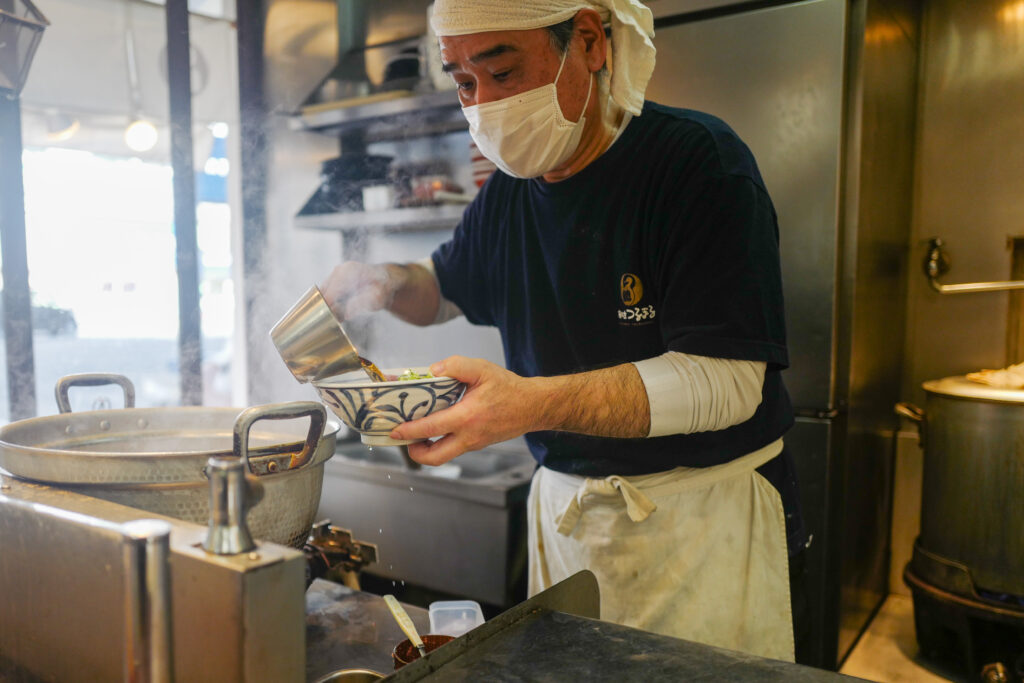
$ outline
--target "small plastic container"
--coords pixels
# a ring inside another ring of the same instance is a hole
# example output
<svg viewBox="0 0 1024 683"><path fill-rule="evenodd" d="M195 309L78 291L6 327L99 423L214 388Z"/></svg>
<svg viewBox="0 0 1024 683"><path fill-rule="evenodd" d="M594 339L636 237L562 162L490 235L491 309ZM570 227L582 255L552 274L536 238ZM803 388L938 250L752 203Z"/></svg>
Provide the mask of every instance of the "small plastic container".
<svg viewBox="0 0 1024 683"><path fill-rule="evenodd" d="M430 604L429 609L430 632L458 637L484 623L483 611L476 601L438 601Z"/></svg>

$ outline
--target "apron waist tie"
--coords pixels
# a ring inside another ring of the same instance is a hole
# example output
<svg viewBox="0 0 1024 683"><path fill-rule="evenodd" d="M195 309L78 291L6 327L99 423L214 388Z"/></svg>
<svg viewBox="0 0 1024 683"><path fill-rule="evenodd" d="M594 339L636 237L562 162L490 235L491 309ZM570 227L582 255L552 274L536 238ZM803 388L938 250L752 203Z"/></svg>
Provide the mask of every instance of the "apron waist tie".
<svg viewBox="0 0 1024 683"><path fill-rule="evenodd" d="M613 475L601 479L589 478L584 479L556 522L558 533L568 536L572 533L583 513L583 498L589 494L608 496L622 495L629 518L636 523L644 522L657 508L652 499L627 477ZM650 480L650 475L641 475L639 483L655 497L692 486L705 486L739 475L752 473L759 467L778 455L783 449L783 439L778 440L758 450L724 464L701 469L681 468L670 471L667 482L657 483ZM682 478L675 474L682 473Z"/></svg>
<svg viewBox="0 0 1024 683"><path fill-rule="evenodd" d="M582 500L585 495L592 494L610 496L617 494L621 495L626 505L627 513L632 521L638 523L645 520L658 508L650 499L629 481L618 475L614 475L601 479L586 479L571 499L559 518L557 529L558 533L567 536L571 534L582 515Z"/></svg>

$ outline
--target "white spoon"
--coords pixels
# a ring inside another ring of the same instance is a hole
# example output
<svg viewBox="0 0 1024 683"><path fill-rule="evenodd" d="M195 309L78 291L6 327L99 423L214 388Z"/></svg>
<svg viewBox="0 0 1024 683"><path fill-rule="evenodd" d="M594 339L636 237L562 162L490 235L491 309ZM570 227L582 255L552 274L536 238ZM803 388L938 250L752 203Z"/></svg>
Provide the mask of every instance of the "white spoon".
<svg viewBox="0 0 1024 683"><path fill-rule="evenodd" d="M389 609L400 627L420 653L421 657L425 657L427 654L425 646L416 628L409 615L393 595L384 595L384 599Z"/></svg>

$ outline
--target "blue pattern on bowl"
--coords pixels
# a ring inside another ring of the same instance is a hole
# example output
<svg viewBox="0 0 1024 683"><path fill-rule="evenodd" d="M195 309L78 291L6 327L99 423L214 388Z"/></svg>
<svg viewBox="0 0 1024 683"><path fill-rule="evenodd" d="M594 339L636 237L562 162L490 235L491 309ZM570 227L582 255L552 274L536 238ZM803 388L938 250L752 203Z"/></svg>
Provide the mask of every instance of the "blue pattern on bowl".
<svg viewBox="0 0 1024 683"><path fill-rule="evenodd" d="M449 407L461 399L465 389L465 384L453 378L431 378L423 381L391 382L374 385L363 382L352 382L353 386L346 386L342 383L334 386L321 386L318 382L314 385L325 404L350 428L363 434L387 435L399 424L426 416L436 411Z"/></svg>

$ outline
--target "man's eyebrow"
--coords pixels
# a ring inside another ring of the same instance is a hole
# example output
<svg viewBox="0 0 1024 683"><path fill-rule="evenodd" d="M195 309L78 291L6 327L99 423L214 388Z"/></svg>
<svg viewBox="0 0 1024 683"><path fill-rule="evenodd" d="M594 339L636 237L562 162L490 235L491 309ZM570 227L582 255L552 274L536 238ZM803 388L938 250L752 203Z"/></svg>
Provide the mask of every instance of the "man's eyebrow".
<svg viewBox="0 0 1024 683"><path fill-rule="evenodd" d="M499 44L474 55L467 60L471 63L474 64L511 52L516 52L520 49L510 44ZM459 68L459 63L444 63L442 66L442 71L448 73Z"/></svg>

